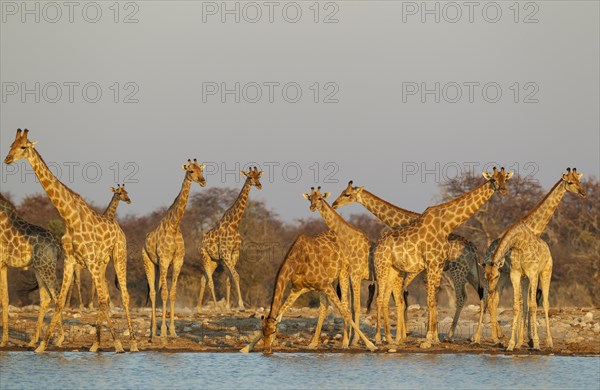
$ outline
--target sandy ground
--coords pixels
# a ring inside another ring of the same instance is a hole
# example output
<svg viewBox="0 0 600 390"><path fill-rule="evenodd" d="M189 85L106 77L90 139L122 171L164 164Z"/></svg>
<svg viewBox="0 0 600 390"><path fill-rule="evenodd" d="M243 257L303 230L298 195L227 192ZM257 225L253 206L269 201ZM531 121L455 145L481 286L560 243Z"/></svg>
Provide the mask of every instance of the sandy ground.
<svg viewBox="0 0 600 390"><path fill-rule="evenodd" d="M150 309L132 309L132 316L140 350L171 352L237 352L259 333L261 316L267 314L263 308L225 311L206 308L199 314L188 308L176 310L176 326L177 338L170 337L155 343L150 342ZM600 355L600 308L553 308L550 312L551 329L555 347L550 351L544 344L546 335L542 310L537 313L542 351L535 351L526 346L511 354L571 355L575 356ZM445 340L429 349L419 349L419 342L425 332L426 310L418 305L411 305L408 312L410 336L407 342L401 345L380 345L378 352L458 353L489 354L506 353L502 345L492 344L490 340L489 315L485 317L481 346L473 344L469 340L475 331L478 317L478 306L470 305L463 310L456 333L452 341ZM315 350L308 349L318 314L318 309L291 308L281 323L274 347L274 352L368 352L361 342L357 348L341 349L341 318L331 310L324 323L320 346ZM65 341L61 349L51 345L47 350L76 351L87 351L95 338L95 310L85 309L81 311L72 308L64 315ZM37 306L19 308L11 306L9 312L9 323L10 335L8 347L0 349L14 351L33 351L27 345L35 329ZM122 309L112 308L113 318L124 347L128 349L129 340L127 326ZM510 325L512 321L512 309L500 308L499 317L504 336L502 340L506 344L510 335ZM440 338L444 337L450 325L453 311L441 308L438 313ZM360 328L373 340L375 319L374 313L366 315L363 308ZM115 351L108 330L104 327L102 333L101 351ZM256 345L255 351L259 353L262 349L262 341ZM52 310L45 320L48 324ZM159 310L158 332L161 323ZM391 322L395 326L395 315Z"/></svg>

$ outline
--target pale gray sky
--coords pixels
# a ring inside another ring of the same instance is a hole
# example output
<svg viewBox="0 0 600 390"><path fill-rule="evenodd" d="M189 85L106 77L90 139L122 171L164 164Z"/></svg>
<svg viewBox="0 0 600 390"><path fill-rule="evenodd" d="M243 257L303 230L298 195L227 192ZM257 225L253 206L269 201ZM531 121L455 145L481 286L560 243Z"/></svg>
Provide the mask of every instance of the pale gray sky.
<svg viewBox="0 0 600 390"><path fill-rule="evenodd" d="M35 1L26 2L32 14L23 9L22 2L2 2L0 73L2 88L0 150L3 159L18 127L27 128L45 160L62 169L62 180L69 183L69 164L73 174L71 188L100 205L107 203L117 170L122 182L130 172L128 187L133 204L120 207L120 212L145 213L172 202L184 177L180 165L192 157L209 163L220 172L207 175L207 188L217 186L241 187L238 175L221 176L221 171L254 161L270 171L263 178L263 191L252 191L251 198L262 199L286 220L310 216L307 202L299 195L317 184L337 196L349 179L400 206L419 212L432 203L439 181L472 163L479 173L485 164L496 163L536 176L545 187L551 186L568 165L588 175L599 176L599 72L599 2L587 1L511 2L475 2L472 10L462 3L426 2L432 14L421 9L422 2L379 1L321 2L317 16L313 1L275 2L271 9L262 2L227 2L229 9L239 8L239 23L221 9L221 2L181 1L121 2L117 14L114 2L78 3L71 10L59 2L60 10ZM2 164L1 188L19 198L42 190L31 174L22 174L29 164L18 163L15 169ZM222 88L233 90L239 82L239 104L234 93L220 97ZM439 82L439 104L434 92L421 96L422 89L435 90ZM363 210L356 205L343 210L344 215ZM96 99L96 87L103 93L95 104L85 101ZM98 166L103 172L96 180Z"/></svg>

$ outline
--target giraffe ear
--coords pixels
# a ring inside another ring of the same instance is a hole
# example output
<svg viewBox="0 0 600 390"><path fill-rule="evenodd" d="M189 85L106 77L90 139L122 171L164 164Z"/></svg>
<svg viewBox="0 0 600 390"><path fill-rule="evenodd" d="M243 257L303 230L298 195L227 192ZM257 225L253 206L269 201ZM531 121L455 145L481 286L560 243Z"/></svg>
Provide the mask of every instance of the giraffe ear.
<svg viewBox="0 0 600 390"><path fill-rule="evenodd" d="M188 166L187 166L184 164L182 164L182 169L186 171L188 170Z"/></svg>
<svg viewBox="0 0 600 390"><path fill-rule="evenodd" d="M324 199L329 197L331 194L330 192L324 192L326 193L322 194L322 198L324 198Z"/></svg>
<svg viewBox="0 0 600 390"><path fill-rule="evenodd" d="M581 179L583 177L583 173L576 173L576 176L579 178L577 179Z"/></svg>
<svg viewBox="0 0 600 390"><path fill-rule="evenodd" d="M310 196L308 194L304 193L302 194L305 199L309 200L310 198Z"/></svg>
<svg viewBox="0 0 600 390"><path fill-rule="evenodd" d="M513 176L514 172L508 172L506 175L505 180L508 180Z"/></svg>
<svg viewBox="0 0 600 390"><path fill-rule="evenodd" d="M247 177L248 177L248 174L242 170L240 172L242 176Z"/></svg>
<svg viewBox="0 0 600 390"><path fill-rule="evenodd" d="M482 172L483 177L487 180L490 180L494 177L492 175L487 172L483 171L485 172Z"/></svg>
<svg viewBox="0 0 600 390"><path fill-rule="evenodd" d="M110 189L114 194L116 191L117 190L113 187L110 187Z"/></svg>
<svg viewBox="0 0 600 390"><path fill-rule="evenodd" d="M202 170L206 169L205 168L205 163L202 164L198 167Z"/></svg>
<svg viewBox="0 0 600 390"><path fill-rule="evenodd" d="M363 191L365 187L363 186L357 188L357 192L362 192Z"/></svg>
<svg viewBox="0 0 600 390"><path fill-rule="evenodd" d="M562 180L564 181L568 181L568 177L567 175L563 173L562 176Z"/></svg>
<svg viewBox="0 0 600 390"><path fill-rule="evenodd" d="M264 172L262 171L260 171L258 175L259 179L260 178L263 176Z"/></svg>
<svg viewBox="0 0 600 390"><path fill-rule="evenodd" d="M30 141L29 144L30 147L35 147L35 146L37 143L37 141Z"/></svg>

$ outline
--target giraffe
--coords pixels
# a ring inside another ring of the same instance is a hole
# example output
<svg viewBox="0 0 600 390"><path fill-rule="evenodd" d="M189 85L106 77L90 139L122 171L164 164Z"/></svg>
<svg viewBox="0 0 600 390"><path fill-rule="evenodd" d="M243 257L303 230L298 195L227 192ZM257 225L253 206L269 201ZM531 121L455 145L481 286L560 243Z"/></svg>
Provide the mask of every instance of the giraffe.
<svg viewBox="0 0 600 390"><path fill-rule="evenodd" d="M467 282L478 292L481 302L482 290L479 269L479 258L477 248L474 244L463 237L455 234L449 234L447 242L447 259L444 264L444 271L449 274L455 288L456 307L452 324L448 332L448 338L452 339L462 310L466 300L466 292L465 287ZM368 191L363 187L354 186L351 180L331 206L335 209L357 202L361 204L387 226L393 229L403 226L418 218L420 214L396 206L380 198Z"/></svg>
<svg viewBox="0 0 600 390"><path fill-rule="evenodd" d="M439 343L437 327L437 292L448 251L446 243L451 232L463 223L481 207L497 191L504 195L507 191L505 185L513 174L505 172L504 168L498 171L494 166L493 175L483 171L483 175L486 180L483 184L453 200L442 204L427 208L419 217L407 225L393 231L380 239L375 250L375 266L378 282L376 342L381 343L380 326L381 309L386 306L391 292L388 286L392 281L389 270L393 267L398 271L407 273L405 287L422 271L426 269L427 289L428 325L426 338L421 345L422 348L430 348L432 343ZM404 326L398 326L400 332L397 332L397 341L406 339L406 335L403 331ZM403 316L399 316L398 321L401 325L404 321ZM390 325L386 324L386 333Z"/></svg>
<svg viewBox="0 0 600 390"><path fill-rule="evenodd" d="M113 186L109 188L113 194L111 200L102 215L112 219L114 219L119 202L123 201L128 204L132 203L124 184L122 186L118 184L116 190ZM79 301L79 307L80 311L83 310L83 302L81 292L81 272L84 268L81 264L76 264L75 269L75 276L73 282L69 288L66 300L66 305L70 307L71 295L75 285L77 285L77 289ZM93 308L94 304L93 303L96 291L94 286L92 283L90 300L88 306L89 308ZM108 286L105 286L106 291L108 291ZM68 254L72 257L74 255ZM110 296L109 298L109 305L110 303Z"/></svg>
<svg viewBox="0 0 600 390"><path fill-rule="evenodd" d="M33 267L40 294L40 307L35 332L27 346L34 347L38 341L45 314L51 300L56 304L58 299L56 269L58 260L61 254L61 249L60 245L50 232L36 225L30 224L19 216L13 204L0 193L0 293L2 312L2 339L0 343L0 347L7 347L9 331L8 320L9 300L7 274L7 267L26 268ZM61 323L59 329L60 335L55 344L60 347L64 338L64 332Z"/></svg>
<svg viewBox="0 0 600 390"><path fill-rule="evenodd" d="M496 287L497 293L494 298L499 301L503 291L510 282L510 266L511 262L510 257L511 251L510 249L505 253L504 260L504 264L499 269L499 278ZM479 344L481 339L481 331L483 324L483 318L486 311L489 311L490 306L488 305L489 299L489 284L486 278L483 278L483 300L484 304L479 316L478 325L473 340L474 343ZM500 241L500 238L496 238L490 245L485 252L483 265L491 264L491 258L497 247ZM491 333L493 342L497 344L502 335L502 331L498 322L491 322ZM497 301L491 304L495 307L497 307Z"/></svg>
<svg viewBox="0 0 600 390"><path fill-rule="evenodd" d="M582 198L587 197L580 180L583 175L575 169L567 168L567 174L563 173L561 177L544 198L524 217L511 226L503 235L491 259L491 264L486 265L485 272L489 285L490 312L493 325L496 321L497 315L497 282L499 278L499 270L503 265L504 256L508 249L512 250L511 255L510 276L514 295L513 304L514 310L511 337L507 348L508 352L520 347L523 339L524 318L525 314L522 308L522 300L527 300L529 323L533 329L532 340L534 349L540 350L539 338L536 320L537 314L537 308L536 295L538 280L541 286L547 333L546 344L548 348L553 349L553 343L550 330L548 313L549 305L548 299L553 263L548 244L544 241L540 237L566 192L572 192ZM521 288L522 278L528 279L529 283L527 294L523 299ZM514 342L517 331L519 335L518 343Z"/></svg>
<svg viewBox="0 0 600 390"><path fill-rule="evenodd" d="M300 234L289 249L278 272L269 315L263 325L272 324L272 338L266 337L264 353L270 353L275 336L276 325L280 322L284 314L300 296L309 291L318 291L320 300L319 315L314 335L307 348L312 349L318 347L321 329L329 301L326 291L330 291L333 281L339 278L342 291L347 292L348 286L348 269L346 260L337 236L331 229L314 237ZM250 352L256 343L263 338L262 333L241 351ZM283 297L287 288L290 283L292 287L284 303ZM348 335L345 330L343 348L348 347ZM341 303L341 307L348 313L345 303ZM348 295L343 293L342 298Z"/></svg>
<svg viewBox="0 0 600 390"><path fill-rule="evenodd" d="M230 310L230 279L233 279L238 297L238 309L245 310L239 284L239 276L235 268L240 255L241 237L239 231L239 225L246 207L251 187L255 187L259 190L263 188L260 182L263 172L255 168L249 168L248 172L239 171L246 179L238 197L234 203L224 214L216 226L204 234L199 250L202 258L202 273L200 283L200 290L196 310L200 312L207 282L213 299L213 303L216 309L216 298L212 276L218 265L222 264L227 273L226 286L226 309Z"/></svg>
<svg viewBox="0 0 600 390"><path fill-rule="evenodd" d="M5 163L10 164L21 159L27 159L51 201L65 222L65 229L68 234L69 240L63 240L63 247L73 251L74 258L65 258L63 279L59 295L58 306L53 316L45 336L36 350L39 354L45 350L55 327L60 321L68 290L71 283L75 264L82 263L90 270L94 284L98 292L99 305L96 324L96 339L89 350L93 352L99 350L102 322L104 316L114 343L116 352L124 352L120 339L116 335L107 304L108 294L105 288L105 270L108 262L113 259L117 276L121 287L121 296L127 320L130 339L130 352L138 350L129 310L129 296L126 283L126 267L127 259L125 235L116 221L100 215L87 205L81 196L77 194L57 179L48 167L35 147L36 142L28 140L28 130L18 129L8 154L5 159Z"/></svg>
<svg viewBox="0 0 600 390"><path fill-rule="evenodd" d="M360 324L360 293L362 280L372 280L373 273L369 264L372 257L372 245L365 233L359 229L345 221L325 200L331 193L327 193L321 194L320 187L315 191L311 187L311 195L304 194L306 199L310 201L310 212L317 210L330 230L334 231L338 237L341 246L348 263L348 272L352 291L353 319L356 324ZM358 338L353 338L352 345L358 344Z"/></svg>
<svg viewBox="0 0 600 390"><path fill-rule="evenodd" d="M345 323L350 325L365 344L368 349L374 352L377 348L366 337L360 329L357 321L353 321L350 312L339 300L331 284L338 278L343 285L348 279L346 262L348 261L349 245L350 228L344 220L331 209L325 200L330 194L326 193L321 194L320 187L316 192L313 187L310 194L302 195L311 202L310 208L313 212L318 209L327 222L330 230L314 238L301 234L296 240L288 252L278 272L269 315L262 322L262 334L247 346L242 352L248 352L259 339L263 337L265 347L263 353L267 354L271 353L271 347L276 335L277 325L285 308L289 307L295 298L307 291L318 291L320 295L320 316L317 325L318 332L322 323L321 313L326 311L328 300L332 302L344 319ZM284 291L291 282L292 288L286 303L282 307ZM317 345L318 337L316 331L312 344ZM335 239L329 238L333 234ZM368 251L363 255L368 256Z"/></svg>
<svg viewBox="0 0 600 390"><path fill-rule="evenodd" d="M207 184L203 175L205 164L198 165L197 160L188 160L188 165L182 164L185 175L180 192L156 228L147 234L142 251L142 255L149 288L149 295L152 307L151 322L151 339L153 343L157 341L156 331L155 276L157 269L159 273L159 286L163 306L162 311L161 338L164 342L166 335L166 328L167 298L170 302L170 324L169 328L171 337L177 337L174 318L175 312L174 308L176 297L176 292L178 277L183 265L185 252L183 236L180 229L180 222L184 215L192 182L197 182L202 188ZM172 263L173 268L170 295L167 288L167 272Z"/></svg>

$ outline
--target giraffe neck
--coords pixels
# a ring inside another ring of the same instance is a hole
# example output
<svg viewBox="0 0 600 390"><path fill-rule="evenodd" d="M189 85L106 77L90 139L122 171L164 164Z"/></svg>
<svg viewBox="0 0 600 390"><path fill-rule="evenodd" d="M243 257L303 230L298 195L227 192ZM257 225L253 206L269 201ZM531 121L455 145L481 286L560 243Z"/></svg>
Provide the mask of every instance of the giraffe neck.
<svg viewBox="0 0 600 390"><path fill-rule="evenodd" d="M443 221L442 227L444 235L448 235L454 230L468 219L491 198L495 191L492 186L491 182L487 181L485 183L451 201L433 207L432 210L440 211Z"/></svg>
<svg viewBox="0 0 600 390"><path fill-rule="evenodd" d="M359 197L357 198L358 202L366 208L386 225L393 228L403 225L417 218L420 214L398 207L384 200L365 190L362 190Z"/></svg>
<svg viewBox="0 0 600 390"><path fill-rule="evenodd" d="M118 195L117 194L113 194L113 196L110 202L107 207L103 213L103 216L105 216L111 219L115 218L117 208L120 200Z"/></svg>
<svg viewBox="0 0 600 390"><path fill-rule="evenodd" d="M566 192L566 186L561 178L541 201L520 221L527 226L538 236L540 236L549 222L551 218Z"/></svg>
<svg viewBox="0 0 600 390"><path fill-rule="evenodd" d="M222 219L222 224L226 224L235 228L238 227L246 207L251 187L250 185L250 181L246 180L242 189L236 200L232 206L226 211Z"/></svg>
<svg viewBox="0 0 600 390"><path fill-rule="evenodd" d="M518 230L516 229L509 228L499 241L497 247L492 256L491 261L492 264L502 268L506 260L505 256L508 251L512 249L517 241L519 234Z"/></svg>
<svg viewBox="0 0 600 390"><path fill-rule="evenodd" d="M302 235L300 235L291 246L286 255L277 273L275 287L272 298L270 311L268 317L272 318L276 318L278 315L283 303L283 296L286 290L286 288L291 279L294 269L294 265L297 261L297 256L302 256L304 251L301 250L300 245L302 245Z"/></svg>
<svg viewBox="0 0 600 390"><path fill-rule="evenodd" d="M179 226L180 222L184 215L189 195L191 184L191 180L186 173L180 192L175 199L173 203L168 210L166 215L163 220L166 225L173 228L177 228Z"/></svg>
<svg viewBox="0 0 600 390"><path fill-rule="evenodd" d="M31 165L42 186L53 204L67 225L79 224L82 219L84 213L96 213L86 203L81 196L70 189L56 178L50 170L37 150L33 149L32 155L27 158Z"/></svg>
<svg viewBox="0 0 600 390"><path fill-rule="evenodd" d="M359 230L347 222L324 200L320 200L317 208L329 229L336 233L336 235L342 239L349 238L357 233Z"/></svg>

